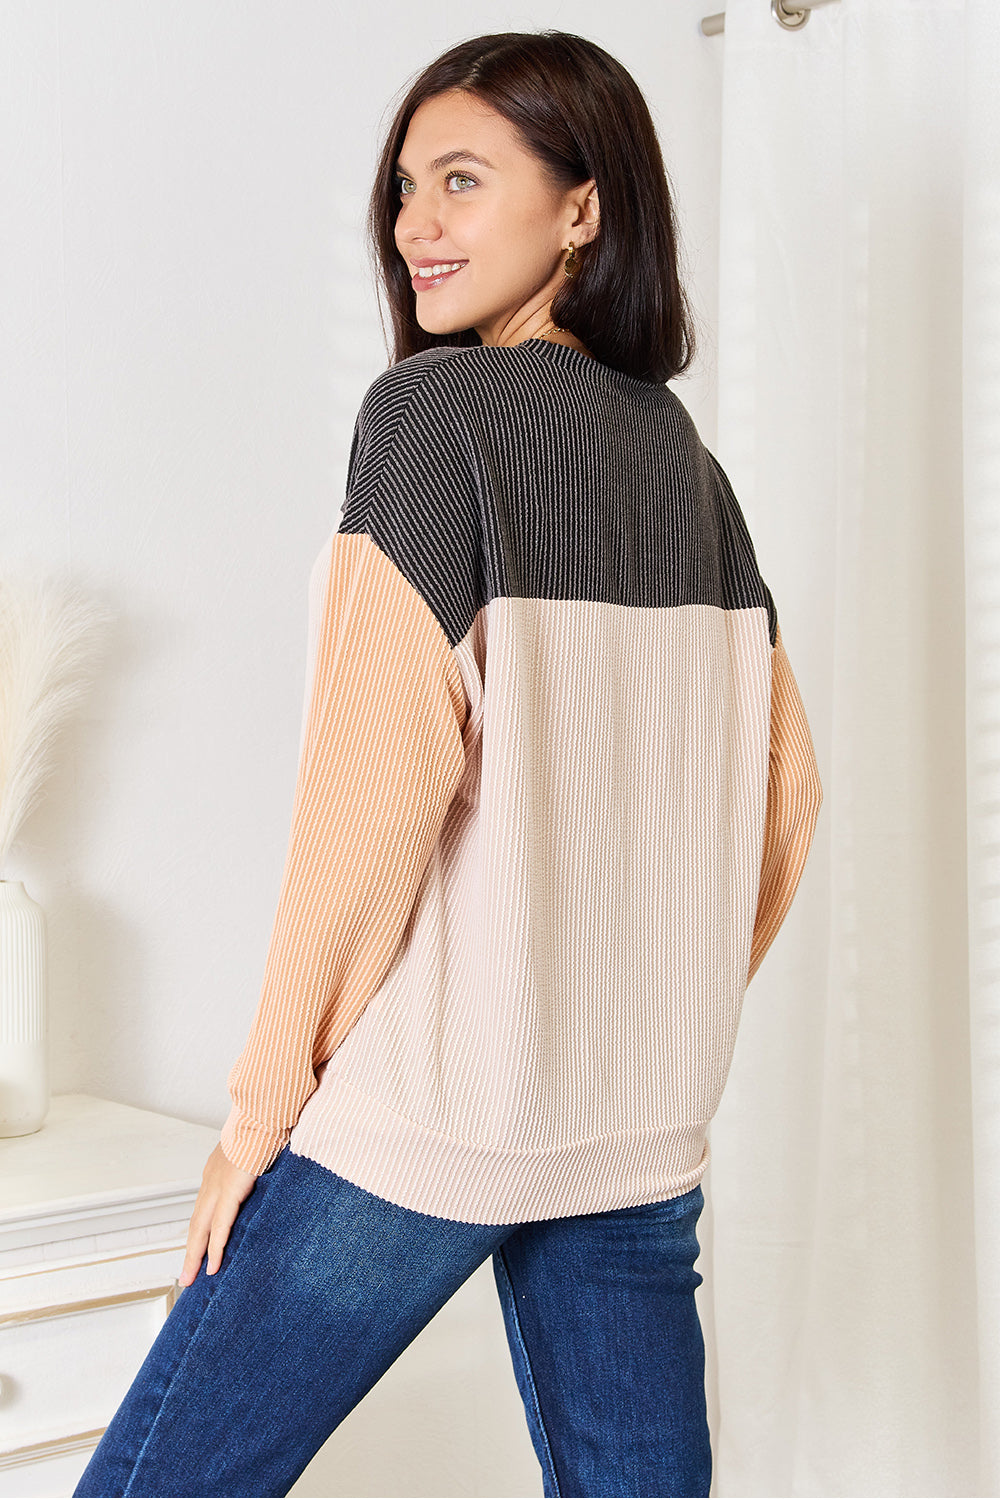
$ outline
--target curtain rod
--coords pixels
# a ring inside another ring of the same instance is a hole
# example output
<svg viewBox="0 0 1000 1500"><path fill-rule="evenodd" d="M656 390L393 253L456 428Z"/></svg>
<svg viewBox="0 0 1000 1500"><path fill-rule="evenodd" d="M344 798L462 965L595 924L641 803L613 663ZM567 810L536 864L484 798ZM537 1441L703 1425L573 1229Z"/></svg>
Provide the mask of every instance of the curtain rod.
<svg viewBox="0 0 1000 1500"><path fill-rule="evenodd" d="M806 24L813 9L826 4L838 3L838 0L771 0L771 12L777 22L786 29L797 29ZM704 35L711 36L723 33L725 25L725 12L704 17L701 22L701 29Z"/></svg>

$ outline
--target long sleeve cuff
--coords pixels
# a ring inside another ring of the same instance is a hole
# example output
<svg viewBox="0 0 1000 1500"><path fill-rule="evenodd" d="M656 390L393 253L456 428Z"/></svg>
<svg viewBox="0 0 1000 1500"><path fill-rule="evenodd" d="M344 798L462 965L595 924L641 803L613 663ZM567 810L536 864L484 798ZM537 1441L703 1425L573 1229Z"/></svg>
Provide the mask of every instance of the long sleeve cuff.
<svg viewBox="0 0 1000 1500"><path fill-rule="evenodd" d="M290 1133L275 1131L245 1115L238 1107L234 1105L222 1129L220 1143L223 1153L232 1164L258 1177L271 1165L287 1142Z"/></svg>

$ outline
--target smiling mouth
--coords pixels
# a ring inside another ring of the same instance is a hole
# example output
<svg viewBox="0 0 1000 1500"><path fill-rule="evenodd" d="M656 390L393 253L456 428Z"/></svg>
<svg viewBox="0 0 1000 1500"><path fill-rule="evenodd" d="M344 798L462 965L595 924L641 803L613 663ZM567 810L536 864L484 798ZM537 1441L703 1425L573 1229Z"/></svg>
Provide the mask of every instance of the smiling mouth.
<svg viewBox="0 0 1000 1500"><path fill-rule="evenodd" d="M429 289L441 284L463 268L468 262L450 263L442 263L417 268L412 277L412 286L416 291Z"/></svg>

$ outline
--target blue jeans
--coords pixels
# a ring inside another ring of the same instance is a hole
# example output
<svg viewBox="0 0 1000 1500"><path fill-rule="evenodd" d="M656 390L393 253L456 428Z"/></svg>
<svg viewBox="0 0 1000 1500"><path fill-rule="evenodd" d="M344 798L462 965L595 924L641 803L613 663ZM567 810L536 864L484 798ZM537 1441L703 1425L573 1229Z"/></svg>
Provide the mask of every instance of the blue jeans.
<svg viewBox="0 0 1000 1500"><path fill-rule="evenodd" d="M511 1225L482 1225L427 1216L384 1201L286 1148L241 1206L217 1274L199 1276L180 1296L79 1483L76 1496L283 1496L325 1440L471 1273L491 1254L517 1381L548 1496L708 1496L712 1465L704 1395L704 1344L695 1304L696 1223L704 1201L700 1187L673 1199L632 1208Z"/></svg>

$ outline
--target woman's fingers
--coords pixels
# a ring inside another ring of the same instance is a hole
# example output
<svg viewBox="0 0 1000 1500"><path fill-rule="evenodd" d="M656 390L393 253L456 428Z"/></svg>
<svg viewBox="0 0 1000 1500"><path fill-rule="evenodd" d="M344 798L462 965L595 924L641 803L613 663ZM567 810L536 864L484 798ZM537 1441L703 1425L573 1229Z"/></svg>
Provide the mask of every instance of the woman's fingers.
<svg viewBox="0 0 1000 1500"><path fill-rule="evenodd" d="M208 1159L203 1172L202 1183L190 1221L184 1262L178 1281L182 1287L193 1283L206 1252L209 1256L205 1274L214 1275L221 1265L224 1249L241 1205L253 1190L257 1177L234 1166L223 1153L220 1146L216 1146Z"/></svg>
<svg viewBox="0 0 1000 1500"><path fill-rule="evenodd" d="M178 1279L180 1286L190 1285L195 1278L208 1244L208 1231L199 1212L201 1200L200 1194L189 1225L183 1268Z"/></svg>
<svg viewBox="0 0 1000 1500"><path fill-rule="evenodd" d="M223 1197L218 1201L211 1223L208 1241L208 1262L205 1274L212 1275L217 1272L221 1264L225 1247L242 1200L235 1197Z"/></svg>

